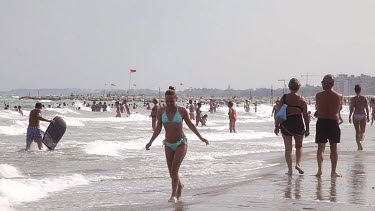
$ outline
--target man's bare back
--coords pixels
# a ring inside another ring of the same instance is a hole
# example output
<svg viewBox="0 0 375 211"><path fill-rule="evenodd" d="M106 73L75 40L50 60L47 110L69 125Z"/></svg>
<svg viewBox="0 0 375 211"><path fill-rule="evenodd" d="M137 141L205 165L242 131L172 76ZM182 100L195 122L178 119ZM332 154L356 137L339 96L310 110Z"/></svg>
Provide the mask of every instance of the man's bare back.
<svg viewBox="0 0 375 211"><path fill-rule="evenodd" d="M339 113L342 107L343 98L341 94L339 94L333 90L324 90L316 95L316 105L318 113L318 118L322 119L326 119L339 120Z"/></svg>

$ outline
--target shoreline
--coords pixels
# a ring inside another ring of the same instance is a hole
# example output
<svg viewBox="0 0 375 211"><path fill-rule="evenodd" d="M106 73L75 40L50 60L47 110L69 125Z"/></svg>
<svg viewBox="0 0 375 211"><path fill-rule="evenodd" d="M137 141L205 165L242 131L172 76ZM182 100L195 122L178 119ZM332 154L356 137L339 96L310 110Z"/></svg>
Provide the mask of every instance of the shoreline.
<svg viewBox="0 0 375 211"><path fill-rule="evenodd" d="M326 146L323 168L323 174L320 178L315 176L317 169L316 153L317 147L315 143L307 144L304 147L304 153L301 163L305 173L301 176L295 169L292 176L286 175L287 167L283 152L274 152L280 156L275 157L273 161L280 161L279 165L260 171L254 178L250 178L246 181L224 186L213 187L203 190L191 190L185 191L181 200L175 204L170 204L165 200L158 204L153 205L147 205L131 208L131 210L152 210L156 206L158 210L270 210L277 208L280 210L375 210L375 178L372 174L375 170L375 151L370 151L370 148L375 145L375 132L371 126L367 125L366 139L364 143L365 151L357 151L355 141L353 140L354 130L353 125L347 124L341 127L342 131L342 139L339 148L338 172L342 174L342 177L330 177L331 165L329 155L330 151L328 143ZM295 150L293 150L293 164L295 164Z"/></svg>

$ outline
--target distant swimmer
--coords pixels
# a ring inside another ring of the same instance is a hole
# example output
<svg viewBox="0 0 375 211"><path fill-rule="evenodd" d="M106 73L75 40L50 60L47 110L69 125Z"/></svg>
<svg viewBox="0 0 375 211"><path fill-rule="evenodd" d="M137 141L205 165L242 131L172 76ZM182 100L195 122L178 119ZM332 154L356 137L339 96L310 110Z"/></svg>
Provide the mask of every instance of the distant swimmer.
<svg viewBox="0 0 375 211"><path fill-rule="evenodd" d="M165 93L165 97L166 107L163 107L158 110L157 117L158 118L157 125L151 138L149 142L145 145L146 150L149 150L154 140L157 138L161 131L164 125L165 131L165 140L163 141L165 146L165 152L167 163L168 168L172 182L172 191L171 196L168 202L176 203L179 198L181 197L181 193L184 186L180 179L179 174L180 166L187 152L187 139L183 130L183 120L192 132L198 136L200 140L207 144L210 144L206 139L201 136L194 124L190 120L188 111L184 107L180 107L176 105L177 97L174 87L170 86L168 90Z"/></svg>
<svg viewBox="0 0 375 211"><path fill-rule="evenodd" d="M245 107L245 112L250 112L250 105L248 100L245 100L244 109Z"/></svg>
<svg viewBox="0 0 375 211"><path fill-rule="evenodd" d="M121 112L122 114L121 110L121 107L119 102L117 101L115 102L116 112L116 116L114 117L121 117Z"/></svg>
<svg viewBox="0 0 375 211"><path fill-rule="evenodd" d="M307 111L307 103L304 97L299 94L298 92L301 85L298 79L292 78L289 82L288 86L290 91L290 94L284 94L282 98L278 104L277 103L276 113L279 111L283 104L287 104L286 117L287 117L285 121L280 124L275 117L275 127L274 131L277 136L280 130L284 141L285 151L285 159L287 163L288 167L288 176L293 174L292 158L293 142L293 137L294 139L296 152L296 156L295 163L296 161L295 169L301 174L305 174L300 164L303 152L302 143L303 145L303 138L309 136L309 124L310 120Z"/></svg>
<svg viewBox="0 0 375 211"><path fill-rule="evenodd" d="M235 126L235 125L237 118L236 111L233 107L234 103L231 101L229 101L228 104L229 109L228 113L229 119L229 127L230 133L236 133Z"/></svg>
<svg viewBox="0 0 375 211"><path fill-rule="evenodd" d="M370 103L371 101L371 108L370 106L371 110L371 117L372 115L371 122L371 126L373 126L373 123L375 119L375 98L371 98Z"/></svg>
<svg viewBox="0 0 375 211"><path fill-rule="evenodd" d="M206 126L208 116L209 115L205 114L201 117L203 124L202 122L202 126Z"/></svg>
<svg viewBox="0 0 375 211"><path fill-rule="evenodd" d="M154 107L153 105L153 108L151 110L151 115L150 115L152 119L152 127L153 131L155 130L157 119L157 113L159 109L158 101L155 97L153 100Z"/></svg>
<svg viewBox="0 0 375 211"><path fill-rule="evenodd" d="M196 113L196 127L198 127L199 123L199 122L203 125L201 126L206 126L201 117L202 115L201 107L201 103L200 102L197 104Z"/></svg>
<svg viewBox="0 0 375 211"><path fill-rule="evenodd" d="M39 150L43 149L42 148L42 137L44 133L40 128L40 121L44 121L52 123L54 123L54 120L49 120L45 119L41 116L42 108L42 104L40 103L36 103L35 106L35 110L34 108L31 112L30 110L29 120L29 124L27 130L26 147L25 151L28 151L33 141L37 142Z"/></svg>
<svg viewBox="0 0 375 211"><path fill-rule="evenodd" d="M116 112L116 117L121 117L121 112L122 114L121 110L121 106L119 102L117 101L115 102Z"/></svg>
<svg viewBox="0 0 375 211"><path fill-rule="evenodd" d="M370 121L369 114L369 109L368 102L366 97L361 95L361 89L360 85L355 85L355 89L356 96L350 99L350 106L349 123L352 123L352 120L355 128L356 133L355 138L356 138L357 146L359 151L363 150L363 148L362 144L364 140L364 138L366 127L366 123Z"/></svg>
<svg viewBox="0 0 375 211"><path fill-rule="evenodd" d="M129 105L128 104L126 100L124 100L123 103L123 105L128 116L131 114L130 111Z"/></svg>
<svg viewBox="0 0 375 211"><path fill-rule="evenodd" d="M274 106L273 107L273 111L272 109L271 116L272 116L276 115L276 111L275 113L277 107L279 103L279 99L277 99Z"/></svg>
<svg viewBox="0 0 375 211"><path fill-rule="evenodd" d="M107 111L107 107L108 107L105 101L104 104L102 106L102 110L103 112Z"/></svg>
<svg viewBox="0 0 375 211"><path fill-rule="evenodd" d="M213 99L210 99L209 106L209 112L212 113L214 112L214 104Z"/></svg>
<svg viewBox="0 0 375 211"><path fill-rule="evenodd" d="M335 81L334 76L329 74L325 76L322 81L322 87L324 91L320 92L316 94L317 121L316 126L316 134L315 141L318 145L317 155L318 169L316 176L321 176L323 168L324 153L326 144L329 140L330 144L331 173L331 177L341 177L341 174L337 173L337 167L338 157L337 144L340 143L341 131L339 125L339 115L342 108L343 99L342 95L338 93L333 90L334 82Z"/></svg>
<svg viewBox="0 0 375 211"><path fill-rule="evenodd" d="M189 116L191 120L195 120L195 106L192 101L193 100L189 100L189 106L188 104L189 112Z"/></svg>
<svg viewBox="0 0 375 211"><path fill-rule="evenodd" d="M20 105L18 107L18 112L23 116L24 115Z"/></svg>
<svg viewBox="0 0 375 211"><path fill-rule="evenodd" d="M125 108L123 103L119 103L120 109L120 113L124 113Z"/></svg>

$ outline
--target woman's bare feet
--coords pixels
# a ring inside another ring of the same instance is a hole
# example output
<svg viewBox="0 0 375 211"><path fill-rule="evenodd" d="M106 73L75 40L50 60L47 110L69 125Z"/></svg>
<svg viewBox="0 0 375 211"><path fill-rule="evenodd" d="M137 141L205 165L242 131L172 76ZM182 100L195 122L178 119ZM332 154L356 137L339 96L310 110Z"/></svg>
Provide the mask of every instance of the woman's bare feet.
<svg viewBox="0 0 375 211"><path fill-rule="evenodd" d="M173 203L177 203L177 198L176 197L172 197L167 201Z"/></svg>
<svg viewBox="0 0 375 211"><path fill-rule="evenodd" d="M296 164L295 169L298 170L299 174L304 174L304 172L298 164L297 166Z"/></svg>
<svg viewBox="0 0 375 211"><path fill-rule="evenodd" d="M181 196L182 192L182 190L184 187L184 186L181 182L179 186L178 185L177 196L177 200L179 200Z"/></svg>
<svg viewBox="0 0 375 211"><path fill-rule="evenodd" d="M290 176L294 174L293 173L292 171L289 171L286 173L285 174Z"/></svg>
<svg viewBox="0 0 375 211"><path fill-rule="evenodd" d="M322 176L322 172L320 171L319 171L314 175L317 177L321 177Z"/></svg>

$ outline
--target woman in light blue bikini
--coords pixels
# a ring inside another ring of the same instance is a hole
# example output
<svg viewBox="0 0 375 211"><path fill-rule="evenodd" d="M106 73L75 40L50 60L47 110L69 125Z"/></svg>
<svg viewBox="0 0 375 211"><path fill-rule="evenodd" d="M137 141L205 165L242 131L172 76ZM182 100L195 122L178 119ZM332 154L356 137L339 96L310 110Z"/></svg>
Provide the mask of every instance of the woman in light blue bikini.
<svg viewBox="0 0 375 211"><path fill-rule="evenodd" d="M153 142L161 132L162 126L164 126L165 130L165 139L163 142L165 146L165 153L170 176L172 179L172 189L171 198L167 201L175 203L180 198L182 189L184 186L180 180L178 172L181 164L187 152L187 139L183 131L183 126L182 124L184 120L188 127L198 136L200 140L208 144L207 140L201 136L194 124L191 122L188 111L183 107L176 106L177 98L174 88L171 85L165 94L165 99L166 107L159 108L157 115L157 124L153 134L149 142L146 146L146 150L149 150Z"/></svg>

